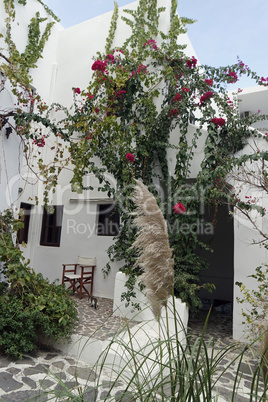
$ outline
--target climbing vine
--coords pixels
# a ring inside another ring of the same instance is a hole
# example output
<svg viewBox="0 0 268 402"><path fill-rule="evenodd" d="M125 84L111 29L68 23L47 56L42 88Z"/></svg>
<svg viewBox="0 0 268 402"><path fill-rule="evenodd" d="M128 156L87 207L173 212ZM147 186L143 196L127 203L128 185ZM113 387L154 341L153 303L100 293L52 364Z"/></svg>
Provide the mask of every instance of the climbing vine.
<svg viewBox="0 0 268 402"><path fill-rule="evenodd" d="M38 163L39 172L45 182L45 203L49 199L48 195L57 184L58 176L68 162L73 166L72 190L78 192L90 189L83 180L88 174L94 174L100 182L100 191L105 191L114 199L121 218L120 231L108 253L111 261L118 260L123 261L122 271L130 275L130 288L139 272L137 268L133 269L136 254L130 247L135 238L135 228L132 222L133 205L130 201L134 180L140 178L158 198L168 224L175 262L175 294L195 309L200 306L198 291L203 285L212 290L213 284L207 285L200 282L200 273L207 265L196 253L197 246L207 248L206 244L200 242L196 222L205 218L200 203L223 203L231 196L225 178L239 160L236 155L245 145L249 137L258 137L260 133L249 127L249 121L240 118L237 105L230 101L226 93L226 85L237 82L240 76L247 73L261 85L267 85L267 80L253 72L240 61L232 65L219 68L199 65L195 57L186 55L185 46L178 44L177 37L185 33L192 20L178 17L176 13L177 1L172 0L170 27L166 33L159 29L160 16L166 9L157 5L157 0L140 0L136 10L126 10L121 18L131 29L131 35L118 47L113 46L119 18L116 4L104 53L98 52L92 63L92 75L86 88L73 87L73 106L70 110L58 104L47 106L38 98L38 109L30 114L18 107L15 118L17 131L26 144L34 143L38 147L46 146L46 135L55 138L55 158L48 164L40 157ZM52 27L52 22L41 36L40 25L45 20L37 14L31 21L29 29L29 45L21 55L14 47L11 36L11 27L7 24L6 41L9 45L9 57L15 70L6 64L4 70L13 84L17 82L30 84L29 71L34 68ZM196 151L203 136L205 145L202 149L204 157L195 181L189 182ZM116 179L116 188L106 177L107 172ZM253 117L255 121L268 118L259 114ZM64 146L68 147L68 158L64 160ZM174 155L172 167L168 158L168 153ZM56 122L51 120L52 115L60 116ZM104 271L109 274L109 263ZM26 100L19 96L21 104ZM262 154L256 158L268 158ZM183 208L178 206L183 199ZM13 10L11 1L10 18Z"/></svg>
<svg viewBox="0 0 268 402"><path fill-rule="evenodd" d="M17 87L22 87L29 92L32 79L30 75L30 70L37 67L37 62L41 57L46 43L51 33L51 30L56 21L48 22L43 30L41 32L41 26L47 19L47 17L41 17L38 11L34 17L32 17L28 26L28 40L24 51L20 53L12 37L12 25L15 21L16 15L16 9L14 0L4 0L5 11L7 15L5 20L6 28L6 33L3 37L8 49L8 57L4 57L4 54L0 54L4 60L1 64L1 73L7 76L13 87L13 93L19 95ZM50 14L57 22L58 20L54 14L50 12L48 7L45 7L46 12ZM20 0L18 4L26 5L26 0ZM38 1L42 4L42 1Z"/></svg>

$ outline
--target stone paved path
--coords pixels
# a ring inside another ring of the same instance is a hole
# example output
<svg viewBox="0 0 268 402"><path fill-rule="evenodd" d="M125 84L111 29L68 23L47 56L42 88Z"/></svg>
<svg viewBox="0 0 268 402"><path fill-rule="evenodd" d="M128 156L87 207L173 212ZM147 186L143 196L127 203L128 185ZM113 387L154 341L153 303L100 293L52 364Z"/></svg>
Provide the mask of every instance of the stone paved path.
<svg viewBox="0 0 268 402"><path fill-rule="evenodd" d="M204 337L207 343L213 338L215 341L215 351L219 352L224 348L236 344L235 350L230 351L217 367L224 373L220 379L219 378L217 389L220 395L226 398L225 400L230 401L236 374L238 371L240 380L238 389L238 393L235 398L234 402L244 402L263 401L263 399L250 399L251 386L253 374L257 366L257 354L255 349L251 348L245 353L243 360L239 368L238 367L240 360L238 359L230 364L235 358L246 346L246 344L235 342L232 338L232 318L231 316L212 311L208 321ZM193 333L193 342L202 332L207 313L206 311L200 311L197 315L189 320L189 324L188 333ZM261 396L264 391L263 383L261 382L258 386L258 391ZM229 368L224 372L227 366Z"/></svg>
<svg viewBox="0 0 268 402"><path fill-rule="evenodd" d="M39 351L31 356L26 356L21 360L13 362L5 357L1 356L0 361L0 401L6 402L35 401L60 400L66 400L61 398L68 393L67 389L75 396L79 395L79 389L83 388L83 400L92 402L96 400L104 400L110 383L110 376L102 375L101 384L97 391L94 387L96 376L95 372L83 362L79 362L67 356L57 352L51 352ZM112 394L118 397L122 394L122 384L117 383ZM54 391L54 394L50 391Z"/></svg>
<svg viewBox="0 0 268 402"><path fill-rule="evenodd" d="M69 400L60 395L70 392L74 395L79 395L79 389L83 388L84 396L84 401L100 401L105 399L111 383L111 376L104 372L99 380L99 389L94 388L97 373L85 364L61 353L50 349L51 350L40 350L30 356L26 356L21 360L13 362L9 359L0 355L0 402L17 401L58 401ZM112 316L112 301L108 299L99 299L99 308L96 310L91 307L86 299L81 299L78 306L80 321L76 331L79 334L90 335L98 339L107 339L116 333L122 324L121 319ZM209 321L206 333L206 340L214 336L218 349L233 342L231 338L231 317L220 314L213 314ZM257 364L250 354L247 362L241 365L240 370L243 376L241 393L236 397L235 402L246 402L250 400L248 395L252 374L251 369ZM234 373L237 368L237 364L233 364L222 377L218 384L218 390L221 396L219 402L229 401L234 380ZM193 339L200 335L205 317L200 314L196 317L192 317L189 322L189 332L193 334ZM112 398L107 400L135 401L130 397L123 398L125 386L119 382L113 387ZM220 368L224 369L224 366L228 364L228 356L221 363ZM54 396L51 391L55 392Z"/></svg>
<svg viewBox="0 0 268 402"><path fill-rule="evenodd" d="M74 295L74 299L77 301L77 305L79 317L79 323L77 326L75 333L82 335L90 336L97 339L104 340L109 338L115 335L119 330L125 326L126 321L117 316L113 316L113 301L110 299L102 298L98 298L98 308L96 309L90 306L89 299L85 297L80 300ZM137 322L133 321L129 323L129 327L134 326Z"/></svg>

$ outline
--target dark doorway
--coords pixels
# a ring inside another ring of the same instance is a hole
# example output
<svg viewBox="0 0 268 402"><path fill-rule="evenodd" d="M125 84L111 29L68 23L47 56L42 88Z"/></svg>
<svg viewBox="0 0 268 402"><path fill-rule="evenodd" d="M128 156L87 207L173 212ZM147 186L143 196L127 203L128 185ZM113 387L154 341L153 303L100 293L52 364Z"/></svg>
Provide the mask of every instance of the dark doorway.
<svg viewBox="0 0 268 402"><path fill-rule="evenodd" d="M208 283L212 283L216 286L216 290L212 294L202 288L199 295L203 302L204 308L208 308L212 303L215 310L223 313L232 314L233 298L234 268L234 237L233 216L228 206L222 205L223 206L218 205L206 207L205 220L209 222L213 222L212 234L200 234L200 240L210 245L213 251L212 252L201 249L198 250L198 254L205 258L208 262L209 266L208 270L203 271L201 275L201 281Z"/></svg>

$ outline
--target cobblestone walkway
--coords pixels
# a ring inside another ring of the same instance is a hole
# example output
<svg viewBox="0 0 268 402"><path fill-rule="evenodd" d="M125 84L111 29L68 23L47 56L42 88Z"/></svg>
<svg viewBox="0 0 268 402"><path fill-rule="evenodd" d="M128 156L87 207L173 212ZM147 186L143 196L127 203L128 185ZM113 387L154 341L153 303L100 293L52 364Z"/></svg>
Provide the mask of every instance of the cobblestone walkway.
<svg viewBox="0 0 268 402"><path fill-rule="evenodd" d="M111 377L106 373L102 374L98 389L94 388L95 381L97 376L96 372L85 364L59 352L52 350L40 350L30 356L26 356L21 360L13 362L9 359L0 355L0 402L17 401L59 401L68 400L58 396L64 391L65 395L69 388L77 396L82 388L84 393L83 401L100 401L105 399L110 385ZM78 309L80 320L76 330L78 334L91 336L98 339L107 339L115 334L126 321L112 315L112 301L108 299L99 299L99 308L95 310L91 307L86 298L78 301ZM231 317L218 313L211 315L207 328L205 337L207 340L214 336L217 350L233 342L231 335ZM252 377L252 369L256 366L256 362L250 354L248 360L240 366L240 371L243 376L241 383L241 393L236 397L235 402L250 402L248 394ZM234 381L234 373L237 368L237 363L233 363L222 377L218 384L218 391L221 396L217 401L222 402L230 400L231 391ZM189 328L188 332L192 334L193 340L201 334L206 315L202 312L196 317L191 317L189 321ZM117 382L114 387L110 401L120 400L125 402L133 401L132 397L121 399L124 394L123 383ZM223 369L228 363L228 357L221 362L219 369ZM54 391L58 399L50 392ZM46 394L48 389L51 394ZM262 391L261 385L259 391Z"/></svg>
<svg viewBox="0 0 268 402"><path fill-rule="evenodd" d="M60 352L52 350L40 350L30 356L25 356L22 360L12 361L4 356L0 355L0 402L41 401L56 400L50 390L55 390L55 395L59 398L62 393L66 394L66 390L71 389L73 394L77 395L79 391L78 383L83 390L83 401L95 401L97 396L98 401L104 400L107 394L107 390L110 386L110 375L102 374L101 382L101 386L98 386L98 392L94 387L96 377L96 373L89 367L81 361L76 361ZM77 304L79 319L79 323L75 331L77 334L90 336L96 339L104 340L109 338L116 334L125 324L125 320L112 316L113 310L113 305L112 300L103 298L98 298L98 308L94 309L90 304L87 298L80 300L75 296L73 296ZM114 388L112 394L115 399L119 399L123 392L122 385L119 381ZM135 321L129 325L135 325ZM49 388L50 394L46 393Z"/></svg>
<svg viewBox="0 0 268 402"><path fill-rule="evenodd" d="M215 341L215 351L219 352L228 346L236 344L236 346L221 362L217 368L224 373L218 382L217 390L220 396L227 398L222 400L232 401L231 400L232 389L234 385L236 373L239 372L239 382L238 393L235 398L234 402L266 401L266 399L250 399L252 378L257 366L256 350L250 347L245 354L242 362L238 359L232 362L235 358L246 346L246 344L235 342L232 338L232 316L212 311L208 321L204 337L207 343L213 338ZM193 334L193 341L202 334L203 327L206 320L207 312L205 311L200 311L196 317L190 317L188 328L188 334ZM259 395L262 395L264 391L263 383L262 382L258 384L258 391ZM224 371L227 366L229 368L224 372Z"/></svg>
<svg viewBox="0 0 268 402"><path fill-rule="evenodd" d="M80 300L74 296L74 298L77 302L77 305L79 317L79 323L75 332L81 335L86 335L97 339L104 340L109 338L113 336L121 329L125 326L126 322L125 320L113 315L113 301L110 299L102 298L98 298L98 309L91 307L90 303L86 297ZM128 323L130 327L136 324L135 320Z"/></svg>

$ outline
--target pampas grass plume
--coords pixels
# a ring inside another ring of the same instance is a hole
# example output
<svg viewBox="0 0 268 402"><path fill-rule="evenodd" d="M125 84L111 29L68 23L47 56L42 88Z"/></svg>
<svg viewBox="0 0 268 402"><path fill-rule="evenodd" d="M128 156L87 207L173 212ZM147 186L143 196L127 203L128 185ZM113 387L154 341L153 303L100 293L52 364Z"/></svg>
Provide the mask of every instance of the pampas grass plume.
<svg viewBox="0 0 268 402"><path fill-rule="evenodd" d="M136 185L134 189L133 200L136 206L136 211L135 224L138 229L138 235L132 247L137 249L138 253L138 257L136 262L136 266L140 266L143 272L140 278L141 283L145 286L145 291L146 295L150 301L152 310L156 319L159 320L162 306L166 306L168 297L172 294L174 281L174 261L172 257L172 251L169 244L168 234L166 222L160 209L157 204L155 197L151 194L146 186L140 181L136 180Z"/></svg>

